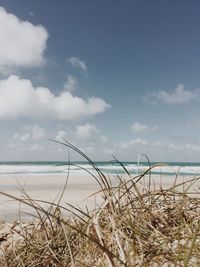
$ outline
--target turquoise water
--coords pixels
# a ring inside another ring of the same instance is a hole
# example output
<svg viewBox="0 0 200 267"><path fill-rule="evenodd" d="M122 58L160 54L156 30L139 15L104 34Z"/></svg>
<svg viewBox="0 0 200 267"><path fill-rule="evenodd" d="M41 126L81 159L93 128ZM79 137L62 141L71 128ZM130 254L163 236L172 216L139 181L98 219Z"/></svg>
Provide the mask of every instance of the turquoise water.
<svg viewBox="0 0 200 267"><path fill-rule="evenodd" d="M0 162L0 175L27 174L35 174L33 175L42 174L62 174L70 171L70 174L76 174L83 175L88 173L82 169L86 169L92 172L93 168L88 162L78 161L69 163L67 162L32 162L25 161L21 162L12 162ZM159 174L174 174L178 173L186 175L200 175L200 163L192 162L165 162L166 166L159 166L152 169L152 173ZM103 172L107 174L121 174L125 173L124 169L119 163L115 162L95 162L95 165ZM122 162L125 168L132 174L141 173L148 169L150 163L146 162L140 162L139 164L136 162ZM159 162L151 162L151 165L159 164Z"/></svg>

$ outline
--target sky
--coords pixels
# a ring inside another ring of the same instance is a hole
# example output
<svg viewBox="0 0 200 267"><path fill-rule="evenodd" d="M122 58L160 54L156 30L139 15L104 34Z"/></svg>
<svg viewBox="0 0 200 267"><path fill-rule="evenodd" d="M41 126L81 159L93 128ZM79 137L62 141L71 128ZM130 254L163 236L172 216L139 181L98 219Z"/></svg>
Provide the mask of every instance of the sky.
<svg viewBox="0 0 200 267"><path fill-rule="evenodd" d="M200 1L172 0L167 1L153 0L100 0L86 0L82 1L62 0L57 1L43 0L17 0L13 1L1 0L0 5L0 161L33 161L67 160L68 154L66 147L52 141L69 141L83 151L94 160L112 160L113 155L123 161L136 161L140 152L148 155L151 161L199 161L200 147L200 40ZM80 156L70 151L73 160L81 160Z"/></svg>

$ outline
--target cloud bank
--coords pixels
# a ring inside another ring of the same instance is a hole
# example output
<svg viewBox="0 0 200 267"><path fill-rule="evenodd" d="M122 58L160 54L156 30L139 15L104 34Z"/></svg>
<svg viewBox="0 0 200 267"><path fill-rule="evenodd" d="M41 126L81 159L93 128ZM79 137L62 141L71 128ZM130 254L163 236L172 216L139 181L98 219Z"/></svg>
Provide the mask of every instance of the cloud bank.
<svg viewBox="0 0 200 267"><path fill-rule="evenodd" d="M34 25L27 21L23 21L18 18L14 15L7 12L4 8L0 7L0 67L3 68L16 66L19 67L25 67L36 66L40 65L44 63L44 51L46 47L46 43L48 38L48 32L43 26L39 25Z"/></svg>
<svg viewBox="0 0 200 267"><path fill-rule="evenodd" d="M36 124L35 125L26 127L28 131L28 132L22 134L16 133L14 134L12 139L15 141L18 141L25 142L31 139L33 140L37 140L37 141L45 138L46 137L46 133L45 129Z"/></svg>
<svg viewBox="0 0 200 267"><path fill-rule="evenodd" d="M199 97L200 95L200 90L198 89L197 89L193 91L189 91L184 89L184 85L180 84L175 88L175 90L174 91L170 93L162 90L152 92L152 93L147 95L144 97L144 101L151 104L155 104L159 102L162 102L166 104L169 104L173 105L178 104L183 104L189 102L197 97Z"/></svg>
<svg viewBox="0 0 200 267"><path fill-rule="evenodd" d="M0 119L17 118L23 117L24 118L49 119L50 120L54 119L57 120L72 120L79 119L95 115L96 114L104 112L107 108L111 107L103 99L92 96L87 99L83 99L77 96L75 96L70 92L65 90L61 91L59 95L53 94L48 88L44 87L40 87L34 88L32 82L27 79L22 79L17 76L12 75L6 79L0 80Z"/></svg>

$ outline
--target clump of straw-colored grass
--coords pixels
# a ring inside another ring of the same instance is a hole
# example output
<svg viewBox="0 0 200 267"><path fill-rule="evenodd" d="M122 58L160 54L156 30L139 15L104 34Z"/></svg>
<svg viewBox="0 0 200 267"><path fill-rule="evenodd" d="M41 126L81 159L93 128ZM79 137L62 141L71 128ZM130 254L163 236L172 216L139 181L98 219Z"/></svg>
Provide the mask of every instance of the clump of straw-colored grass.
<svg viewBox="0 0 200 267"><path fill-rule="evenodd" d="M86 212L73 207L73 217L66 218L62 216L62 210L70 208L61 206L59 201L57 204L49 203L49 209L42 208L40 201L32 200L24 191L24 198L16 199L32 207L36 210L39 221L39 228L25 237L23 242L9 250L1 257L0 266L18 267L25 266L29 267L44 266L69 266L86 267L93 266L104 267L125 266L129 267L136 266L200 266L200 218L199 177L179 184L175 182L174 186L167 188L156 188L150 183L152 166L145 173L135 176L130 175L123 165L120 163L127 176L117 176L118 181L114 186L110 181L86 155L67 142L63 144L80 153L93 167L95 172L89 174L98 181L100 188L98 193L103 195L103 203L95 210ZM144 179L148 179L147 186L140 184ZM12 197L4 192L0 193Z"/></svg>

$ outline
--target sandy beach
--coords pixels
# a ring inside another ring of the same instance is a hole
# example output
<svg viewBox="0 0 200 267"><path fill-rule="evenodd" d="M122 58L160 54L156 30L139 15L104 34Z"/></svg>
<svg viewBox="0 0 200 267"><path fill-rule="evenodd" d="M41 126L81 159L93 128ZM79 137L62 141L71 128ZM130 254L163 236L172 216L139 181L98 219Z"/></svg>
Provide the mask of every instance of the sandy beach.
<svg viewBox="0 0 200 267"><path fill-rule="evenodd" d="M70 212L65 212L62 208L62 217L60 212L54 213L56 217L43 216L35 218L36 211L29 206L25 205L20 205L18 201L11 200L7 197L0 195L0 238L1 242L0 251L0 256L5 257L7 262L13 262L12 258L10 259L9 253L18 249L26 256L25 251L34 248L33 252L29 253L29 267L35 259L38 249L44 251L48 255L53 252L50 244L55 248L55 243L62 248L69 232L71 237L71 244L74 244L74 238L77 238L78 250L81 263L86 254L92 252L90 261L94 262L94 250L96 254L94 243L101 247L102 234L104 234L103 238L114 244L120 240L113 238L118 235L119 231L124 231L124 236L127 234L126 229L133 232L130 238L126 237L126 243L128 239L132 245L133 236L138 235L135 239L140 238L144 235L144 243L149 242L148 249L153 245L157 248L157 239L161 238L163 255L166 255L169 249L178 250L180 243L187 247L188 238L194 238L188 231L192 221L194 229L198 229L199 211L198 198L189 198L184 194L177 195L175 191L164 191L159 189L166 189L174 186L175 180L175 176L166 175L138 176L133 176L132 179L137 182L137 189L132 193L128 188L133 184L127 176L121 177L129 183L125 190L121 183L120 190L114 195L109 195L107 199L103 201L103 193L96 195L100 188L97 182L92 176L84 175L69 175L67 182L67 186L62 197L60 204L67 208L72 209L66 204L68 203L85 211L87 215L84 217L75 210L75 216ZM66 182L67 176L63 174L51 175L24 175L5 175L0 177L0 181L1 191L19 198L23 198L20 188L24 188L25 192L34 200L48 211L48 204L37 201L39 200L57 203ZM187 259L196 265L185 265L188 266L199 266L199 258L196 254ZM180 176L176 179L176 185L192 178L188 176L184 177ZM199 181L191 186L190 191L198 193L199 187ZM119 181L115 175L109 177L112 185L117 185ZM129 257L130 266L135 266L135 258L131 256ZM182 238L177 236L178 229L182 229ZM79 249L89 244L91 249L83 250ZM190 183L179 188L179 191L185 190ZM87 211L92 210L101 207L93 214ZM194 246L198 247L199 239L195 237L196 242ZM28 236L25 240L31 239L28 243L24 242L24 236ZM163 256L162 262L159 266L166 266L162 264L166 260ZM167 264L167 266L174 266L169 264L170 260L167 259ZM150 181L152 190L148 190ZM174 238L169 239L170 233ZM94 235L100 239L93 239ZM95 262L99 259L99 255L95 260ZM180 221L181 226L176 223ZM119 202L114 202L117 198ZM142 260L137 256L137 260ZM140 177L141 181L137 181ZM116 203L114 207L112 203ZM81 235L77 234L81 231ZM148 233L148 240L146 237Z"/></svg>
<svg viewBox="0 0 200 267"><path fill-rule="evenodd" d="M20 188L24 188L26 192L32 199L48 201L49 202L57 202L60 196L65 184L67 177L65 174L53 175L43 175L4 175L0 176L0 185L1 191L12 195L21 198L22 194ZM94 209L96 204L100 204L101 199L101 195L89 197L100 189L100 188L97 182L93 177L86 175L70 175L68 181L66 189L62 197L61 204L65 205L68 203L84 209L86 206L90 209ZM34 211L29 207L24 205L20 205L18 201L11 200L7 197L0 195L0 218L7 221L11 221L17 219L19 215L19 210L32 213ZM152 186L156 186L158 189L161 185L164 188L168 187L174 184L174 176L164 175L153 175L151 178L151 182ZM147 186L149 179L148 174L141 182L141 186ZM188 176L184 177L180 176L177 180L177 183L190 179L192 177ZM116 176L112 176L111 178L114 185L117 180ZM22 217L25 219L28 217L22 213ZM43 203L42 205L46 207L47 205Z"/></svg>
<svg viewBox="0 0 200 267"><path fill-rule="evenodd" d="M57 202L64 187L66 180L66 175L31 175L27 176L19 175L13 176L0 176L0 183L1 191L12 195L18 197L22 196L20 189L21 185L25 189L26 193L30 195L32 199L42 200L52 202ZM61 203L63 204L68 203L84 208L85 204L91 208L93 208L95 204L95 198L87 198L92 194L100 189L96 181L90 177L86 176L71 176L68 181L67 187L63 195ZM0 195L0 218L6 220L10 220L17 219L19 210L29 212L33 211L30 207L23 205L20 206L18 202L10 199L4 196ZM44 206L48 206L43 204L42 204Z"/></svg>

